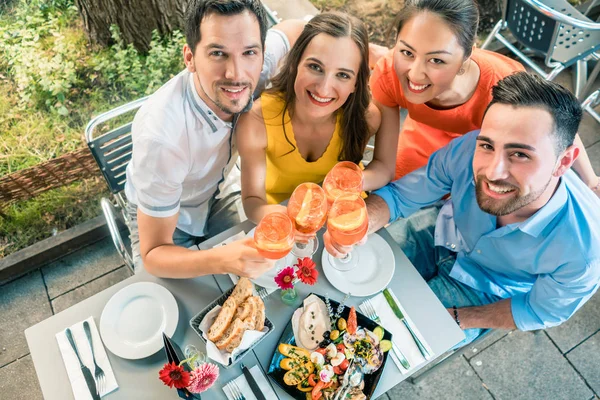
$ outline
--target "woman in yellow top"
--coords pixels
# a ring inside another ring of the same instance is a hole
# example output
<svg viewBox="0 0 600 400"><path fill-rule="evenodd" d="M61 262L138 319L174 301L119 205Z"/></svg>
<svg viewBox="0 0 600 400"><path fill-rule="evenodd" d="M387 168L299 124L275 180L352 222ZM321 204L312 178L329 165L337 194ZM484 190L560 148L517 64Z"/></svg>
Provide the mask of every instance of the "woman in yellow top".
<svg viewBox="0 0 600 400"><path fill-rule="evenodd" d="M368 57L368 35L364 24L353 16L337 13L323 13L310 20L287 56L279 74L272 79L272 87L255 102L251 111L240 117L236 129L236 138L241 158L242 186L242 200L247 217L256 223L265 215L280 208L279 203L289 197L297 185L304 182L321 183L328 172L339 161L345 160L359 163L369 138L377 132L380 122L380 114L370 100L368 85L369 74ZM387 184L393 177L393 169L384 167L395 164L395 146L381 146L382 137L376 136L374 157L364 173L364 190L373 190Z"/></svg>

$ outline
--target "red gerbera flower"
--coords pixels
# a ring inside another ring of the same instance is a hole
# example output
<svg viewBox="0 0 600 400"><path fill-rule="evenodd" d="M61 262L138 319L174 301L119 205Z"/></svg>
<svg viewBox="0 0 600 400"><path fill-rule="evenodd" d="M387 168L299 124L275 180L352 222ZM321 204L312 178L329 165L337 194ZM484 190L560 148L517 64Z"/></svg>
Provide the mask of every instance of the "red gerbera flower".
<svg viewBox="0 0 600 400"><path fill-rule="evenodd" d="M190 373L184 370L182 366L179 366L173 362L165 364L159 373L159 377L164 383L166 385L172 388L173 386L178 389L182 389L187 387L190 383Z"/></svg>
<svg viewBox="0 0 600 400"><path fill-rule="evenodd" d="M298 258L298 263L294 265L297 269L296 274L299 279L304 283L309 285L313 285L316 283L319 272L315 269L316 265L314 261L308 257L304 257L303 259Z"/></svg>
<svg viewBox="0 0 600 400"><path fill-rule="evenodd" d="M293 280L294 282L294 269L291 267L286 267L277 274L274 279L277 284L282 290L291 289L294 287Z"/></svg>

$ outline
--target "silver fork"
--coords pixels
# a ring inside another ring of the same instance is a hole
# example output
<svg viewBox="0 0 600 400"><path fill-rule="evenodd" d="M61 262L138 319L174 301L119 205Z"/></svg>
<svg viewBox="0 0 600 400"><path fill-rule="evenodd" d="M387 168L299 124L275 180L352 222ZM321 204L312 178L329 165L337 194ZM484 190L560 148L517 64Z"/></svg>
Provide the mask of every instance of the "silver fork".
<svg viewBox="0 0 600 400"><path fill-rule="evenodd" d="M392 358L396 357L396 361L403 366L407 371L410 367L410 364L407 359L398 347L392 341L392 351L394 352L389 355L393 357ZM364 306L369 318L374 321L381 325L381 321L373 305L369 298L363 302Z"/></svg>
<svg viewBox="0 0 600 400"><path fill-rule="evenodd" d="M105 388L106 379L104 371L100 368L96 362L92 337L90 327L88 321L84 321L83 325L87 338L89 344L92 352L94 367L94 373L95 377L94 378L96 383L97 391L98 396L102 396Z"/></svg>
<svg viewBox="0 0 600 400"><path fill-rule="evenodd" d="M266 288L256 285L255 285L258 296L263 300L270 295L266 289Z"/></svg>
<svg viewBox="0 0 600 400"><path fill-rule="evenodd" d="M235 382L236 381L232 381L225 385L228 387L230 392L234 399L235 400L245 400L245 398L241 391Z"/></svg>

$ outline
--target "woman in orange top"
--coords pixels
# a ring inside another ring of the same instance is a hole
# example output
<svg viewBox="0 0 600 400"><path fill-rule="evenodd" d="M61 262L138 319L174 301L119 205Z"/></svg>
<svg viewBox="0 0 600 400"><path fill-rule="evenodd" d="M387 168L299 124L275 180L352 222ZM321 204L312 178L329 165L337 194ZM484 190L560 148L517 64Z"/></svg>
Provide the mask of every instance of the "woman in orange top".
<svg viewBox="0 0 600 400"><path fill-rule="evenodd" d="M395 24L398 34L395 47L377 62L370 80L373 97L382 114L380 132L399 131L399 108L405 108L408 112L398 139L395 175L397 179L426 164L430 155L448 143L454 138L480 128L484 113L491 99L491 89L501 78L524 69L520 63L496 53L474 48L474 44L479 18L478 8L473 0L410 0L398 14ZM581 155L573 167L590 188L598 185L598 178L592 168L580 139L576 137L576 142L581 149Z"/></svg>

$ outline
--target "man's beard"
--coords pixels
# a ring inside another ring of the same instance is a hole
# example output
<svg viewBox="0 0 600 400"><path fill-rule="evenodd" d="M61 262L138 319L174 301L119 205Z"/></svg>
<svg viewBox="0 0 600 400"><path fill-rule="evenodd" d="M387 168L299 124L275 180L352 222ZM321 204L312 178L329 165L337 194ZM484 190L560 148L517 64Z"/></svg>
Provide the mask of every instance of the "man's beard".
<svg viewBox="0 0 600 400"><path fill-rule="evenodd" d="M484 193L483 186L485 178L481 175L476 177L476 196L477 202L481 210L489 214L496 216L504 216L512 213L526 206L535 201L544 193L551 181L551 176L546 183L540 190L521 196L519 188L502 181L491 181L492 185L503 186L509 186L515 189L515 195L503 200L495 199L489 197Z"/></svg>
<svg viewBox="0 0 600 400"><path fill-rule="evenodd" d="M212 101L222 112L232 115L244 111L252 100L253 88L252 84L248 82L223 81L219 81L214 84L215 90L215 98L210 97L203 88L198 75L197 78L201 89L206 97ZM219 99L221 91L220 86L226 86L233 87L231 86L245 87L248 91L248 95L247 99L239 98L241 99L228 99L236 109L239 108L239 110L232 109L232 108ZM238 106L243 102L243 107L238 107Z"/></svg>

